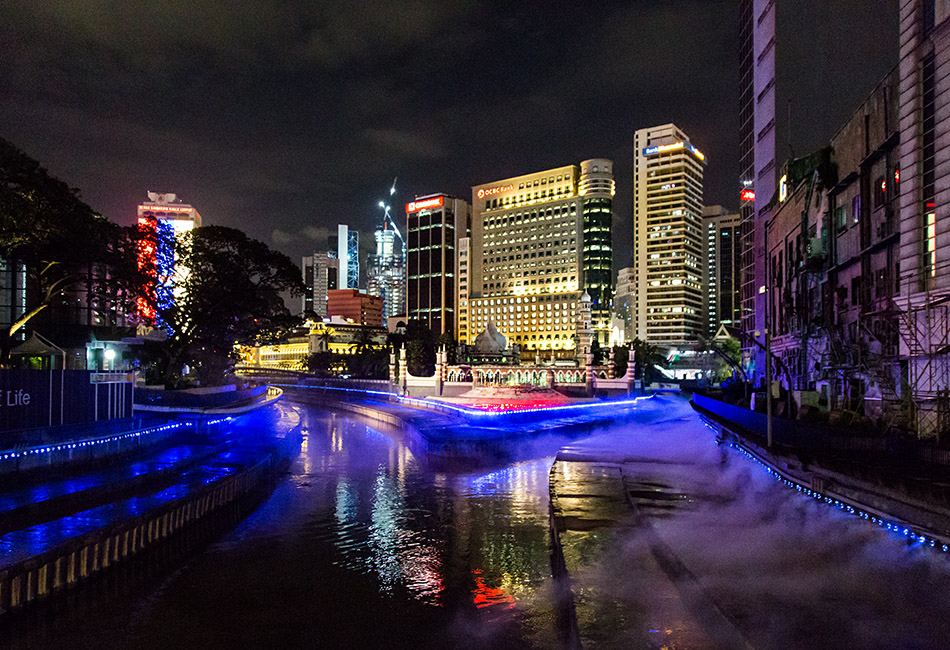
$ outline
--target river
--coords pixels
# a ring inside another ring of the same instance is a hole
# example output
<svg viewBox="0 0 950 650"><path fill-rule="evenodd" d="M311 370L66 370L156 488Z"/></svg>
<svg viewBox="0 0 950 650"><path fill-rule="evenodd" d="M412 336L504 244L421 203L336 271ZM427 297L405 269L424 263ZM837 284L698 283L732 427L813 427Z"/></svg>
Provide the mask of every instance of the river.
<svg viewBox="0 0 950 650"><path fill-rule="evenodd" d="M950 647L950 562L945 556L913 547L863 521L804 498L775 481L747 458L721 447L681 399L666 398L632 422L581 438L525 442L507 464L445 467L414 456L401 432L383 429L352 416L285 402L260 417L260 427L299 424L304 437L298 458L267 500L250 517L167 576L119 588L109 597L82 598L56 611L24 617L1 639L7 648L414 648L561 648L549 547L549 476L556 448L587 460L601 454L650 485L660 485L677 495L675 506L658 508L634 526L566 532L565 553L576 596L580 637L585 648L829 647L930 648ZM679 574L657 558L656 544L685 571ZM724 625L735 633L716 634Z"/></svg>

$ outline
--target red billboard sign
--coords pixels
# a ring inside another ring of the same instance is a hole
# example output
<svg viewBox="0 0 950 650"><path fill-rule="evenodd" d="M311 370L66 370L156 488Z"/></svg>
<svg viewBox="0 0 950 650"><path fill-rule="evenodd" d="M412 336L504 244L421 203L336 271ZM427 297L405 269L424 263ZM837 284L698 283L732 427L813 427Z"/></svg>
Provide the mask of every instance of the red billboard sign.
<svg viewBox="0 0 950 650"><path fill-rule="evenodd" d="M415 212L420 210L438 208L443 206L444 202L444 196L439 196L437 197L410 202L406 204L406 212L409 213Z"/></svg>

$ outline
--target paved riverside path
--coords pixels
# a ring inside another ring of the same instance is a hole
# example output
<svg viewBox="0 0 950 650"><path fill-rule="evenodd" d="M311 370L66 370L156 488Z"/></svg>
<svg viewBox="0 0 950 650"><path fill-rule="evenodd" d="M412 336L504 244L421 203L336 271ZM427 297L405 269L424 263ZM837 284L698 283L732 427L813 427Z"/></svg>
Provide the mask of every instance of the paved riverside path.
<svg viewBox="0 0 950 650"><path fill-rule="evenodd" d="M196 445L178 445L159 450L145 458L137 459L106 468L93 471L77 472L69 476L57 477L37 482L30 481L26 485L16 486L19 481L7 480L8 489L0 488L0 517L11 512L46 501L74 494L101 486L125 482L147 474L168 470L187 460L204 447Z"/></svg>
<svg viewBox="0 0 950 650"><path fill-rule="evenodd" d="M126 458L99 469L86 470L73 476L52 475L32 476L26 485L17 486L13 479L7 478L0 489L0 569L45 552L71 539L129 518L138 516L251 465L273 446L271 436L261 435L253 415L244 419L219 425L218 430L205 438L186 434L187 444L147 450L133 458Z"/></svg>
<svg viewBox="0 0 950 650"><path fill-rule="evenodd" d="M563 446L551 471L552 502L571 584L581 645L586 648L881 648L939 648L950 638L950 564L946 556L804 496L771 477L764 468L733 449L715 444L715 434L700 423L682 398L658 398L656 411L635 421Z"/></svg>

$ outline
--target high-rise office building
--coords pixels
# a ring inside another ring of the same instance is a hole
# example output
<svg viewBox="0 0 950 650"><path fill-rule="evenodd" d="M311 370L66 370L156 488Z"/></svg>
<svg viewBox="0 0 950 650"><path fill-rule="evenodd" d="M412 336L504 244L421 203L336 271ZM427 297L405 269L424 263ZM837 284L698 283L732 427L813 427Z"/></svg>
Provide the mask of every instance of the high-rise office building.
<svg viewBox="0 0 950 650"><path fill-rule="evenodd" d="M706 267L707 313L706 336L713 336L721 324L738 327L740 323L741 308L739 275L741 268L741 262L739 240L741 232L741 214L731 213L720 205L704 207L703 214L706 242Z"/></svg>
<svg viewBox="0 0 950 650"><path fill-rule="evenodd" d="M706 328L704 273L705 255L702 215L705 156L691 144L686 134L672 123L636 131L634 169L634 264L637 274L635 331L638 338L652 344L682 344L695 341Z"/></svg>
<svg viewBox="0 0 950 650"><path fill-rule="evenodd" d="M635 326L636 294L636 267L627 267L619 270L613 301L613 308L614 318L621 324L621 343L627 343L636 338Z"/></svg>
<svg viewBox="0 0 950 650"><path fill-rule="evenodd" d="M370 255L367 264L367 291L370 295L382 297L383 301L383 316L387 318L405 313L405 290L406 286L405 265L401 243L396 241L396 233L389 226L388 221L375 231L377 249L375 255Z"/></svg>
<svg viewBox="0 0 950 650"><path fill-rule="evenodd" d="M139 268L153 268L156 275L155 281L156 301L159 308L169 307L183 290L180 285L188 276L190 270L178 261L174 248L174 240L201 225L201 217L194 207L179 200L176 194L148 192L148 200L137 206L138 227L151 231L153 238L142 242L139 249ZM139 300L139 316L148 321L154 321L156 317L155 310L145 300Z"/></svg>
<svg viewBox="0 0 950 650"><path fill-rule="evenodd" d="M339 288L343 289L348 288L359 289L359 235L358 231L350 229L347 225L339 224L337 234L329 238L331 253L335 255L338 260L339 276Z"/></svg>
<svg viewBox="0 0 950 650"><path fill-rule="evenodd" d="M472 282L471 270L472 258L472 238L467 236L459 239L457 244L456 261L457 295L457 303L458 307L456 321L457 340L461 342L472 340L477 333L472 333L469 321L469 312L468 308L470 297L470 290Z"/></svg>
<svg viewBox="0 0 950 650"><path fill-rule="evenodd" d="M614 186L611 160L593 159L580 163L502 180L473 187L473 221L467 282L469 293L467 305L460 305L460 322L467 322L468 344L491 321L510 340L525 349L571 350L575 348L577 305L585 290L591 298L593 329L602 346L608 343L611 317L612 279L610 271L612 256L610 232Z"/></svg>
<svg viewBox="0 0 950 650"><path fill-rule="evenodd" d="M766 278L765 225L770 217L770 202L776 190L780 161L776 160L777 131L784 126L783 120L776 121L777 94L785 91L784 85L776 85L776 3L770 0L740 0L740 180L742 201L741 210L741 268L740 283L742 344L749 356L750 366L761 377L765 367L763 349L751 342L755 332L764 332L766 325ZM779 99L782 105L786 104L784 93Z"/></svg>
<svg viewBox="0 0 950 650"><path fill-rule="evenodd" d="M305 289L302 299L302 309L305 313L309 309L321 317L327 317L327 291L339 289L339 260L328 252L321 253L317 252L311 256L303 257L301 267Z"/></svg>
<svg viewBox="0 0 950 650"><path fill-rule="evenodd" d="M373 296L355 289L328 290L327 314L330 318L341 317L349 320L359 325L369 325L375 327L382 327L385 322L382 311L383 307L383 299L378 296Z"/></svg>
<svg viewBox="0 0 950 650"><path fill-rule="evenodd" d="M440 335L447 332L455 336L457 321L457 287L456 276L457 250L459 239L469 236L471 219L471 208L466 201L443 194L434 194L418 198L406 204L407 226L407 318L422 321L435 334Z"/></svg>

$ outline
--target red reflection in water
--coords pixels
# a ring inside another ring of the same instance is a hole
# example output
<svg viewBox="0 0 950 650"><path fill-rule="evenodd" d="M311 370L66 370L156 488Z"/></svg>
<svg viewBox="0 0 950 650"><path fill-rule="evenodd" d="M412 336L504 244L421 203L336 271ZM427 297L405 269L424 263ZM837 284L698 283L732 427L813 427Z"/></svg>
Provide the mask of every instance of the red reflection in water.
<svg viewBox="0 0 950 650"><path fill-rule="evenodd" d="M475 581L475 587L472 592L474 597L474 603L477 608L489 607L495 605L506 604L508 609L514 608L515 600L511 595L506 593L501 589L488 586L481 575L481 570L476 569L472 572L476 576Z"/></svg>

